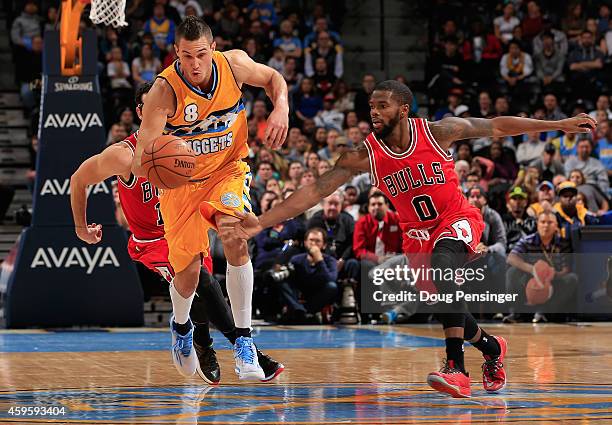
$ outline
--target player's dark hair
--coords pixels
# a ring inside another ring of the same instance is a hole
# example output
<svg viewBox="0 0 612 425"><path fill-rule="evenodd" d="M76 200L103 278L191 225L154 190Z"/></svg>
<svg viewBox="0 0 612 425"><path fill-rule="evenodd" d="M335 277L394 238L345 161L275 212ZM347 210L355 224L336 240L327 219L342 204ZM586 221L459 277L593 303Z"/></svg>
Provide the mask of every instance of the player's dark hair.
<svg viewBox="0 0 612 425"><path fill-rule="evenodd" d="M189 41L194 41L204 37L210 42L214 41L211 29L202 18L194 16L188 16L176 27L175 38L177 43L183 38Z"/></svg>
<svg viewBox="0 0 612 425"><path fill-rule="evenodd" d="M142 105L142 100L144 95L148 93L152 87L154 83L154 80L145 83L141 85L136 89L135 96L135 103L138 107L138 105Z"/></svg>
<svg viewBox="0 0 612 425"><path fill-rule="evenodd" d="M304 237L304 241L307 240L308 236L312 233L317 232L321 234L323 239L323 243L326 244L327 241L326 232L323 228L319 227L315 227L308 229L305 233Z"/></svg>
<svg viewBox="0 0 612 425"><path fill-rule="evenodd" d="M404 84L396 80L386 80L381 82L376 85L375 90L380 91L388 91L392 93L392 97L396 100L403 105L405 104L411 107L413 100L413 95L410 89Z"/></svg>

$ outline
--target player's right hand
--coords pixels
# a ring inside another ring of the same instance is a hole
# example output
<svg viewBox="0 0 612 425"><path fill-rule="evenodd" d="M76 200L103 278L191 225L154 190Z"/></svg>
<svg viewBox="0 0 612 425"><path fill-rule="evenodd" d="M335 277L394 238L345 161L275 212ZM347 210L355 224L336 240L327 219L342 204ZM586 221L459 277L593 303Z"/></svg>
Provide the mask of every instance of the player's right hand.
<svg viewBox="0 0 612 425"><path fill-rule="evenodd" d="M83 241L89 244L96 244L100 242L102 238L102 225L94 223L88 225L85 227L77 227L76 230L77 237Z"/></svg>
<svg viewBox="0 0 612 425"><path fill-rule="evenodd" d="M259 222L259 218L252 213L247 214L236 210L236 216L241 219L241 221L222 225L217 229L220 237L234 238L247 240L256 235L263 230Z"/></svg>

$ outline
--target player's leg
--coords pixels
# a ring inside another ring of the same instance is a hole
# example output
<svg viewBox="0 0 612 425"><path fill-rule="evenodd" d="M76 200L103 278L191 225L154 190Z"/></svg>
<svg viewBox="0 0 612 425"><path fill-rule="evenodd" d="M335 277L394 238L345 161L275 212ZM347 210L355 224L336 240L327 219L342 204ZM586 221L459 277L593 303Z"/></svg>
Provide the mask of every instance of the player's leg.
<svg viewBox="0 0 612 425"><path fill-rule="evenodd" d="M193 338L194 326L189 315L199 278L200 262L200 255L194 257L188 265L176 274L170 287L170 294L173 307L173 313L170 322L172 337L172 356L175 366L180 373L185 376L191 376L196 372L197 364L197 357L193 345Z"/></svg>
<svg viewBox="0 0 612 425"><path fill-rule="evenodd" d="M475 319L469 311L466 315L465 332L465 339L471 343L476 348L481 351L485 360L482 366L483 374L483 387L488 392L496 392L502 390L506 384L506 375L503 363L507 350L507 341L502 337L490 335L478 325Z"/></svg>
<svg viewBox="0 0 612 425"><path fill-rule="evenodd" d="M254 276L252 264L248 252L247 242L222 235L221 239L227 262L226 285L236 329L237 338L234 347L234 355L236 362L236 371L240 379L264 379L265 375L259 364L255 346L251 336L252 297ZM226 224L239 221L238 218L220 212L215 215L217 228Z"/></svg>
<svg viewBox="0 0 612 425"><path fill-rule="evenodd" d="M207 363L202 361L207 359L210 355L206 356L206 350L200 350L200 347L209 347L212 351L212 339L210 339L209 345L205 345L206 336L203 332L199 339L198 333L201 329L200 322L195 318L200 316L200 310L220 332L234 345L237 337L233 318L228 304L226 301L219 283L207 270L203 268L200 275L200 281L197 290L197 294L192 309L192 317L197 326L194 335L194 345L200 361L200 367L204 368ZM265 375L264 382L273 379L285 370L283 365L257 349L258 359Z"/></svg>
<svg viewBox="0 0 612 425"><path fill-rule="evenodd" d="M448 308L447 312L435 314L437 318L441 323L444 330L447 360L443 368L438 372L433 372L429 374L427 379L430 386L439 391L447 393L454 397L470 397L471 393L469 376L464 367L464 353L463 349L465 324L467 308L463 302L458 302L453 296L453 301L448 304L444 303L444 308ZM464 264L467 252L467 248L464 242L451 239L441 239L435 245L432 252L431 263L432 270L456 270ZM455 294L456 285L450 273L437 273L433 272L435 286L439 294Z"/></svg>

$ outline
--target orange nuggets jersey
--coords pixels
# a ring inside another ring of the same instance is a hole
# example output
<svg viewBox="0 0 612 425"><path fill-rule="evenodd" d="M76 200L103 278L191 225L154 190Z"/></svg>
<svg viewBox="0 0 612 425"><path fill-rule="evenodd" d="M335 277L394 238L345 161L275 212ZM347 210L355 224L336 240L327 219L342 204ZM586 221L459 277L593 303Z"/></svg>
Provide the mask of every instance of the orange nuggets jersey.
<svg viewBox="0 0 612 425"><path fill-rule="evenodd" d="M205 92L190 84L182 74L178 60L157 76L166 80L174 90L177 104L175 114L168 119L164 133L181 137L190 145L196 156L196 169L191 180L198 181L206 179L213 173L231 162L238 161L248 155L247 137L248 133L245 107L241 99L242 94L227 60L221 52L213 51L212 76L213 83L209 92Z"/></svg>

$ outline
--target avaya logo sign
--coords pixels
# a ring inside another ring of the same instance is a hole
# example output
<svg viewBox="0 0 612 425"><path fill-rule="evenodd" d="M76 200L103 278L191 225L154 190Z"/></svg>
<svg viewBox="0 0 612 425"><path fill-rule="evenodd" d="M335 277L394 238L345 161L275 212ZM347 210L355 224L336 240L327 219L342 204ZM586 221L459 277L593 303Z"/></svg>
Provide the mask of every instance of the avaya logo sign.
<svg viewBox="0 0 612 425"><path fill-rule="evenodd" d="M107 266L120 267L117 257L111 247L98 247L94 249L92 254L91 249L84 247L66 247L55 249L50 247L44 248L41 247L37 250L31 263L31 268L44 267L49 269L54 268L65 268L76 267L86 269L86 275L91 274L95 268L101 268Z"/></svg>
<svg viewBox="0 0 612 425"><path fill-rule="evenodd" d="M55 179L48 179L44 181L44 182L40 191L40 196L49 195L57 196L64 195L70 195L70 180L68 179L63 180ZM104 181L91 186L88 186L87 191L88 196L93 193L94 195L101 193L110 194L111 192Z"/></svg>
<svg viewBox="0 0 612 425"><path fill-rule="evenodd" d="M65 113L63 114L49 114L46 118L43 127L46 128L52 127L53 128L68 128L73 127L77 128L82 132L91 127L104 127L101 120L97 113L88 113L84 115L80 113Z"/></svg>

